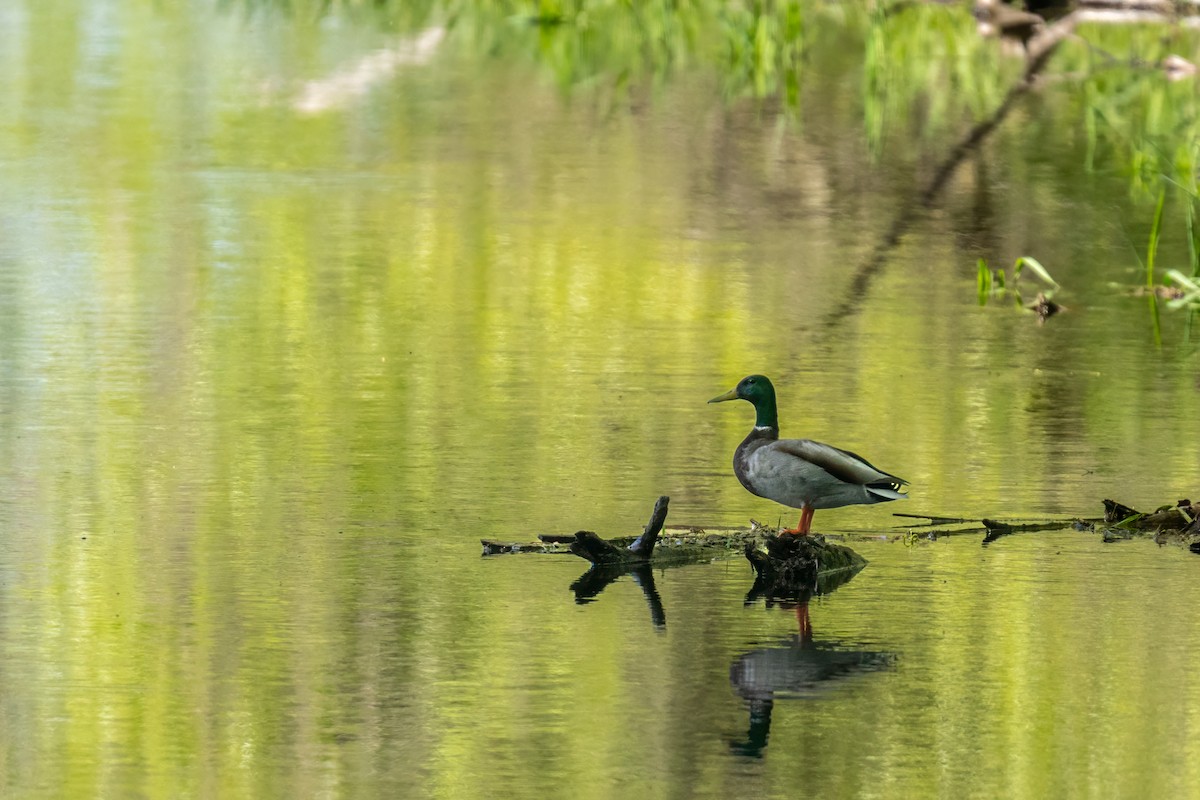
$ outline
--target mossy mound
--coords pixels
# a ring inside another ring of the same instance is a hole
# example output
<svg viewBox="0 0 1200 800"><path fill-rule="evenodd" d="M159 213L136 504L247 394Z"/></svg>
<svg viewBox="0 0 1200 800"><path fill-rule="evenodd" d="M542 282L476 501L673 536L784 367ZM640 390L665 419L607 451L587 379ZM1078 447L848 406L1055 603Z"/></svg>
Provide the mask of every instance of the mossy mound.
<svg viewBox="0 0 1200 800"><path fill-rule="evenodd" d="M761 594L777 597L797 598L826 593L850 578L868 563L863 557L848 547L830 542L818 534L799 536L785 534L762 536L746 544L745 553L757 575L756 586Z"/></svg>

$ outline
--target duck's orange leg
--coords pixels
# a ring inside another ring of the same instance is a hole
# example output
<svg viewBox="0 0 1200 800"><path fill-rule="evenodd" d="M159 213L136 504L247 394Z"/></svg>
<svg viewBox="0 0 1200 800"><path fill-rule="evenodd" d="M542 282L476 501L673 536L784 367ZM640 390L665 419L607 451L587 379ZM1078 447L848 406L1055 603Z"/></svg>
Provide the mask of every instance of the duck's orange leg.
<svg viewBox="0 0 1200 800"><path fill-rule="evenodd" d="M807 535L810 531L812 518L815 510L812 506L804 505L802 509L801 517L796 528L792 529L787 529L780 531L781 534L802 535Z"/></svg>
<svg viewBox="0 0 1200 800"><path fill-rule="evenodd" d="M802 510L801 520L800 524L801 532L806 534L810 532L812 521L815 509L811 506L805 506Z"/></svg>

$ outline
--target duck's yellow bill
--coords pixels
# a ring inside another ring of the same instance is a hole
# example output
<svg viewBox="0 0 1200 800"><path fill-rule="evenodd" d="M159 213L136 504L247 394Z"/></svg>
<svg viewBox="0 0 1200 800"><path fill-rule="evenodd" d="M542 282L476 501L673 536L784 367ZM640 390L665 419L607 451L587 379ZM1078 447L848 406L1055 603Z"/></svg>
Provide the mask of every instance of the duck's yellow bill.
<svg viewBox="0 0 1200 800"><path fill-rule="evenodd" d="M738 399L736 388L709 400L708 403L713 403Z"/></svg>

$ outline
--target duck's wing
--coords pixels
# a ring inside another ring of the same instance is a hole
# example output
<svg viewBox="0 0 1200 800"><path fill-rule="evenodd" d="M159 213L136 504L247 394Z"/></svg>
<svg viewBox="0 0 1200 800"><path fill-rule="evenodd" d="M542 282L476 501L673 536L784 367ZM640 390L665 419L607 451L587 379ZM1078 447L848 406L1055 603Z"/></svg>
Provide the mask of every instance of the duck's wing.
<svg viewBox="0 0 1200 800"><path fill-rule="evenodd" d="M855 453L808 439L785 439L772 443L771 447L777 451L820 468L841 482L863 486L875 494L893 499L907 497L900 490L908 481L880 470Z"/></svg>

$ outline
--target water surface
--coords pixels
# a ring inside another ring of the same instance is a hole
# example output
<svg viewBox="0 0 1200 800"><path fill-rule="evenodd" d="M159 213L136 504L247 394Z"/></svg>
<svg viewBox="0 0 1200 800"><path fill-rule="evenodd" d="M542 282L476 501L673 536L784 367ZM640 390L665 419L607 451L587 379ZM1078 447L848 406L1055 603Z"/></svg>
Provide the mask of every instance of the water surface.
<svg viewBox="0 0 1200 800"><path fill-rule="evenodd" d="M1081 145L1065 134L1027 160L1012 130L963 168L939 210L915 226L861 290L853 279L918 183L913 163L871 159L853 107L786 121L769 107L723 100L710 78L687 74L646 96L615 104L563 93L525 62L479 61L446 44L419 58L411 39L348 22L313 24L265 11L65 1L8 8L0 160L0 672L0 781L14 797L165 796L662 797L813 796L1195 796L1200 699L1188 669L1197 648L1195 556L1141 540L1110 545L1077 531L904 545L889 505L820 512L816 530L878 538L855 542L870 567L811 608L814 645L799 644L794 610L745 602L750 569L738 560L654 572L666 625L654 625L643 590L625 577L584 605L569 590L586 565L570 556L479 558L478 538L520 539L587 528L607 536L639 529L658 494L671 495L671 522L723 526L793 515L740 489L728 461L753 416L746 404L704 405L750 371L775 378L784 430L852 448L914 484L904 511L1000 517L1098 515L1103 496L1146 508L1193 494L1200 472L1190 440L1200 396L1181 316L1164 313L1159 347L1146 301L1123 290L1141 278L1128 241L1142 212L1117 174L1084 171ZM976 303L976 258L1004 264L1031 253L1053 271L1068 311L1042 324L1006 305ZM296 105L310 83L346 73L366 54L397 45L411 55L389 78L316 113ZM729 678L746 655L782 649L803 674L775 697L766 728Z"/></svg>

